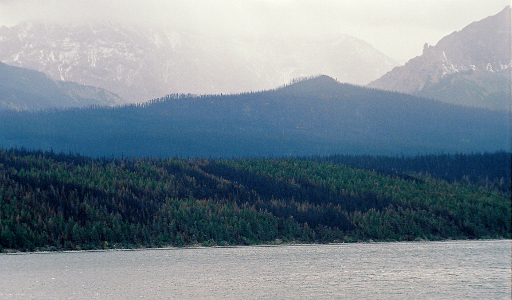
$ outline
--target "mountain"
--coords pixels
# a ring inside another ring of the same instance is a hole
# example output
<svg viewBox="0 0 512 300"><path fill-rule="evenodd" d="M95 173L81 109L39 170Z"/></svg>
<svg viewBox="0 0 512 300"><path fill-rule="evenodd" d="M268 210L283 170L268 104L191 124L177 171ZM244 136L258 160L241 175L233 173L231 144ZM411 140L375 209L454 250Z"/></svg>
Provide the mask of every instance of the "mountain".
<svg viewBox="0 0 512 300"><path fill-rule="evenodd" d="M94 105L107 106L123 104L123 100L118 96L103 89L70 82L54 81L46 75L38 71L17 67L9 66L0 62L0 110L36 110L54 108L83 107Z"/></svg>
<svg viewBox="0 0 512 300"><path fill-rule="evenodd" d="M472 23L461 30L453 33L443 38L434 47L425 44L423 54L410 60L403 66L395 68L380 78L368 84L369 87L400 92L437 99L450 103L501 110L511 110L511 9L509 5L501 12L477 22Z"/></svg>
<svg viewBox="0 0 512 300"><path fill-rule="evenodd" d="M144 104L110 108L95 108L66 111L41 112L35 114L7 112L0 115L0 146L72 152L95 156L151 156L166 157L173 156L196 157L258 157L344 153L349 154L386 154L391 155L429 153L459 153L510 150L511 113L463 107L408 95L340 83L327 76L319 76L270 91L228 95L197 96L173 95Z"/></svg>
<svg viewBox="0 0 512 300"><path fill-rule="evenodd" d="M313 75L326 74L345 82L363 85L379 77L398 64L363 41L347 35L342 35L335 39L297 40L254 39L230 37L222 39L202 36L188 32L130 27L109 23L100 23L76 25L55 25L39 23L24 23L17 26L0 28L0 61L7 64L39 70L55 80L68 81L105 88L132 102L140 102L172 93L216 94L265 90L288 83L294 78Z"/></svg>

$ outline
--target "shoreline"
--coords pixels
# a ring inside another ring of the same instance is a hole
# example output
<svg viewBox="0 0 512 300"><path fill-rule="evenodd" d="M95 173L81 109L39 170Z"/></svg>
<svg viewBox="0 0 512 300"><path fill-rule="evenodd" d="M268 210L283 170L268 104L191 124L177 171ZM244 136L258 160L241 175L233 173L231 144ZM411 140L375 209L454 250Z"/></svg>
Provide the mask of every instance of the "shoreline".
<svg viewBox="0 0 512 300"><path fill-rule="evenodd" d="M258 247L282 247L297 246L301 247L306 246L316 246L320 245L333 246L360 244L377 244L400 243L423 243L436 242L441 243L465 241L479 242L494 241L512 241L512 239L502 238L498 238L494 239L490 238L484 239L455 239L433 240L398 241L366 241L350 242L328 243L323 244L319 243L292 243L270 244L240 245L212 246L193 245L177 247L178 246L150 247L128 248L90 249L92 250L77 250L33 251L28 252L12 249L5 249L0 255L18 255L41 254L73 253L98 252L114 252L118 251L122 252L137 251L145 251L152 250L150 251L189 250L195 250L217 248L235 248Z"/></svg>

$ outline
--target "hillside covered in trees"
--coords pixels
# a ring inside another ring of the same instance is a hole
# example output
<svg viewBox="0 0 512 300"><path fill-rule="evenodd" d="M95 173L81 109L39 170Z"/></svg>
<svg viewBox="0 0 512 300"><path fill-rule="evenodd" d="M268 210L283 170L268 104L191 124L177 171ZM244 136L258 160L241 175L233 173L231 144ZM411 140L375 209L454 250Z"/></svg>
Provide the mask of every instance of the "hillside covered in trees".
<svg viewBox="0 0 512 300"><path fill-rule="evenodd" d="M398 93L377 90L340 83L326 75L302 81L274 90L233 95L170 95L147 104L109 108L102 107L29 113L25 112L0 112L0 147L36 149L59 152L71 152L96 157L146 156L159 157L211 157L218 158L241 157L264 157L347 154L390 155L407 155L449 153L491 152L511 149L510 133L511 121L510 113L463 107Z"/></svg>
<svg viewBox="0 0 512 300"><path fill-rule="evenodd" d="M428 161L431 166L452 159L451 168L457 172L448 182L440 178L433 168L404 171L414 165L414 158L396 158L393 164L381 156L379 170L371 170L373 166L359 166L369 170L345 166L344 161L357 162L358 157L296 158L198 159L98 158L21 150L0 150L0 250L18 249L23 251L42 250L87 249L197 245L238 245L292 242L310 243L380 241L498 238L511 238L511 206L510 189L503 188L499 182L510 187L510 153L500 153L469 155L416 157L416 161ZM480 167L479 160L488 162ZM478 166L477 173L471 166Z"/></svg>

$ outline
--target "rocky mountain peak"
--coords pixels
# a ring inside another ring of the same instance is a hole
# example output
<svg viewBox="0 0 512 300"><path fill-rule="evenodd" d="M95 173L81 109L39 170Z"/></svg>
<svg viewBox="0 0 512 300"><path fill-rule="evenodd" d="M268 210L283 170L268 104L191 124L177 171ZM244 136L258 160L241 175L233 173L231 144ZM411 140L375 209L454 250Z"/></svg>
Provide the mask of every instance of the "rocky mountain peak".
<svg viewBox="0 0 512 300"><path fill-rule="evenodd" d="M472 23L461 30L444 37L434 46L424 45L423 54L408 61L404 66L395 68L380 78L367 85L370 87L407 93L429 97L453 103L495 109L510 109L510 74L512 65L511 58L511 9L509 5L496 15ZM503 102L508 96L508 101Z"/></svg>

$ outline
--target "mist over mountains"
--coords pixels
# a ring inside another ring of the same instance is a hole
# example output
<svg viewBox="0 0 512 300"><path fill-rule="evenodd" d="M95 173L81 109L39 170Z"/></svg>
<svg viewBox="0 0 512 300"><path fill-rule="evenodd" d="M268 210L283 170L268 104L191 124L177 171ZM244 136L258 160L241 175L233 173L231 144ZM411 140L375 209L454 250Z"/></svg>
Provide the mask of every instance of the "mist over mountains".
<svg viewBox="0 0 512 300"><path fill-rule="evenodd" d="M282 39L273 38L211 37L184 31L152 29L101 22L72 25L62 25L27 22L17 26L0 28L0 60L8 64L39 70L61 85L63 81L98 87L111 91L126 101L139 103L173 93L220 94L268 90L288 83L297 78L325 74L339 81L387 90L440 100L449 103L498 110L511 110L511 55L510 6L497 14L473 23L443 38L434 46L425 45L423 55L413 58L403 66L397 67L397 63L362 40L343 34L336 39L322 37L304 40L296 38ZM52 107L56 105L19 103L11 100L3 106L18 109L38 109ZM89 105L94 101L79 103L75 100L77 108Z"/></svg>
<svg viewBox="0 0 512 300"><path fill-rule="evenodd" d="M380 78L368 84L369 87L406 93L441 100L445 102L469 106L503 110L511 110L511 7L509 6L497 14L470 24L458 32L454 32L440 40L434 47L425 44L423 54L410 60L403 66L395 68Z"/></svg>
<svg viewBox="0 0 512 300"><path fill-rule="evenodd" d="M141 102L172 93L214 94L256 91L274 88L290 82L293 78L324 74L345 82L362 85L376 79L398 64L362 40L346 35L341 35L336 39L319 38L306 40L250 39L230 37L223 38L203 36L181 31L149 29L124 26L106 22L77 25L54 25L28 22L10 28L0 27L0 61L7 64L39 70L55 80L70 81L105 88L132 102Z"/></svg>

